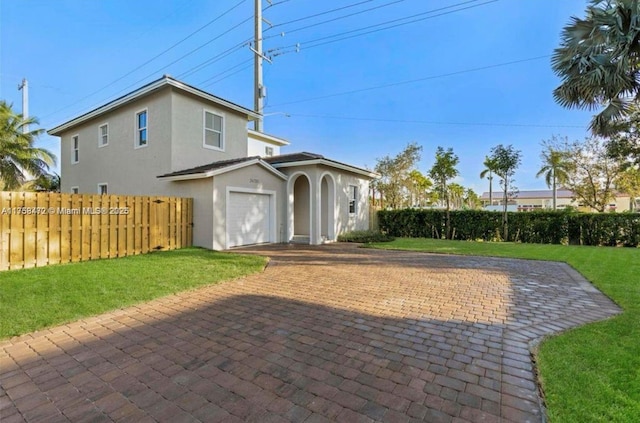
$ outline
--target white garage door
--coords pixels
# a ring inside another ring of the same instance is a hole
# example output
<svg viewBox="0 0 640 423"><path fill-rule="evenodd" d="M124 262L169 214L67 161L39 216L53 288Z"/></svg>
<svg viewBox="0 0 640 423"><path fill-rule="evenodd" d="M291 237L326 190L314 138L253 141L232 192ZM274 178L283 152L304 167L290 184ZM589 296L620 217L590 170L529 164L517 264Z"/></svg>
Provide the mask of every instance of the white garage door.
<svg viewBox="0 0 640 423"><path fill-rule="evenodd" d="M230 192L228 197L227 218L228 243L227 248L253 244L266 243L270 241L271 205L271 196L266 194L262 194L238 192Z"/></svg>

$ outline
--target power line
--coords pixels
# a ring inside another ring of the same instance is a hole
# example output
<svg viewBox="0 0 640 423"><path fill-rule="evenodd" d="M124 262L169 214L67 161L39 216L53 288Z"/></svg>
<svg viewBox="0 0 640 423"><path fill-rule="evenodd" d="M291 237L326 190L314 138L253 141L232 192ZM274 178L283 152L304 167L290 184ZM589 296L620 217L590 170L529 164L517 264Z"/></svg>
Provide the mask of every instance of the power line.
<svg viewBox="0 0 640 423"><path fill-rule="evenodd" d="M516 60L478 67L436 75L435 75L414 79L384 84L363 88L336 93L315 97L281 103L268 107L280 107L286 105L294 104L318 100L352 94L362 92L392 87L420 82L468 73L507 66L522 63L538 60L551 57L551 55L543 55L529 58Z"/></svg>
<svg viewBox="0 0 640 423"><path fill-rule="evenodd" d="M201 81L199 85L206 83L219 77L220 76L225 74L241 66L245 65L249 62L253 61L253 58L249 58L231 67L226 69L226 70L219 73L205 80ZM217 82L219 81L215 81L213 82Z"/></svg>
<svg viewBox="0 0 640 423"><path fill-rule="evenodd" d="M177 78L184 78L198 72L208 66L219 61L233 53L243 48L247 43L247 41L243 41L224 51L197 65L178 75Z"/></svg>
<svg viewBox="0 0 640 423"><path fill-rule="evenodd" d="M248 0L241 0L233 6L207 23L180 40L169 47L143 63L105 86L81 98L73 103L63 107L55 111L44 116L43 118L49 117L69 108L82 101L93 96L98 93L101 92L110 87L165 54L217 21ZM176 63L174 61L170 64Z"/></svg>
<svg viewBox="0 0 640 423"><path fill-rule="evenodd" d="M274 25L264 31L266 32L274 28L309 19L338 11L357 6L362 4L369 3L376 0L366 0L347 5L326 11L310 15Z"/></svg>
<svg viewBox="0 0 640 423"><path fill-rule="evenodd" d="M307 29L315 27L328 23L333 22L351 17L365 13L395 4L402 2L407 0L396 0L394 1L366 9L360 11L337 17L316 23L290 30L286 32L287 35L293 33L301 31ZM269 36L263 38L266 40L271 38L278 37L281 35L273 35ZM477 1L479 0L472 0Z"/></svg>
<svg viewBox="0 0 640 423"><path fill-rule="evenodd" d="M416 120L394 119L359 117L336 116L330 115L299 114L295 113L288 113L286 114L292 117L301 117L327 119L353 120L358 121L383 122L420 124L437 125L466 126L504 127L525 127L548 128L585 128L585 125L569 125L537 124L500 123L463 122L452 122L430 121Z"/></svg>
<svg viewBox="0 0 640 423"><path fill-rule="evenodd" d="M205 88L213 85L222 81L247 69L251 68L254 64L248 64L250 65L246 65L239 69L223 77L217 79L202 87L203 88ZM228 70L224 72L224 73L228 72ZM249 59L252 60L254 59Z"/></svg>
<svg viewBox="0 0 640 423"><path fill-rule="evenodd" d="M318 38L275 49L271 51L295 48L297 52L305 44L313 44L303 48L308 49L340 41L386 30L409 24L450 14L482 6L499 1L500 0L490 0L479 4L475 4L465 7L433 15L432 14L440 11L462 6L466 4L478 2L480 0L469 0L460 3L430 10L412 15L360 28ZM386 25L392 24L397 22L401 22L393 25L366 32L321 43L317 43L321 41L373 28L377 28ZM401 21L425 15L432 15L406 22ZM286 54L294 51L285 51L279 54Z"/></svg>

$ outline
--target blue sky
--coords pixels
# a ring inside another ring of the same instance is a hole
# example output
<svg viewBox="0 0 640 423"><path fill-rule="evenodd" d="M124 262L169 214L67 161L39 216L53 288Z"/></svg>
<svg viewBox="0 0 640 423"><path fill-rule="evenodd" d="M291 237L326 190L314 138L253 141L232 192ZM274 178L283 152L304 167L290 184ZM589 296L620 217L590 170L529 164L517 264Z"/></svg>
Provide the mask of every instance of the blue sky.
<svg viewBox="0 0 640 423"><path fill-rule="evenodd" d="M419 171L428 172L437 146L452 147L460 158L458 182L479 192L488 190L488 184L478 178L485 155L497 144L512 144L523 152L523 162L515 177L518 189L545 189L544 182L534 176L540 166L540 142L555 134L579 140L588 135L589 112L563 109L553 102L552 91L558 84L548 57L559 43L559 33L572 15L583 16L586 0L326 0L274 0L263 14L274 27L265 26L264 50L272 50L273 64L265 63L265 84L268 90L265 132L288 139L292 145L282 152L311 151L358 166L373 167L380 156L397 154L411 141L424 146ZM52 127L167 73L188 83L250 108L253 104L252 52L241 44L253 36L253 0L195 1L105 0L26 0L0 2L0 97L21 108L21 93L16 89L23 76L29 80L30 114L39 117L43 129ZM38 143L59 155L59 139L44 135ZM169 48L203 26L201 30L167 52Z"/></svg>

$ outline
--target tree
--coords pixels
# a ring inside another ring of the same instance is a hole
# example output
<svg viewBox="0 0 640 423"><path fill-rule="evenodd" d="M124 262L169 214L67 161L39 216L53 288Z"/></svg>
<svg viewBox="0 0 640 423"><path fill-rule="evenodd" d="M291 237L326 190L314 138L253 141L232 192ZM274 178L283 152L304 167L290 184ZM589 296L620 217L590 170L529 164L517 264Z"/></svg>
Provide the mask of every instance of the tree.
<svg viewBox="0 0 640 423"><path fill-rule="evenodd" d="M26 119L12 110L12 106L4 101L0 101L0 189L9 190L16 189L25 183L26 179L30 176L36 179L46 174L50 166L55 165L55 156L45 149L34 147L35 140L44 130L38 129L23 132L23 128L38 125L37 119L32 117Z"/></svg>
<svg viewBox="0 0 640 423"><path fill-rule="evenodd" d="M630 211L636 211L636 200L640 195L640 170L636 167L630 167L620 173L615 184L617 189L630 195Z"/></svg>
<svg viewBox="0 0 640 423"><path fill-rule="evenodd" d="M450 239L451 235L450 220L450 203L449 192L447 188L448 181L456 177L459 173L456 167L458 165L459 159L457 155L455 155L452 148L450 148L445 151L443 147L438 146L436 151L435 162L429 172L429 175L433 180L437 187L440 200L444 201L446 209L446 238Z"/></svg>
<svg viewBox="0 0 640 423"><path fill-rule="evenodd" d="M484 179L486 177L489 181L489 205L493 205L493 192L492 185L494 170L493 171L494 165L490 157L486 156L483 165L485 166L484 170L480 174L480 178Z"/></svg>
<svg viewBox="0 0 640 423"><path fill-rule="evenodd" d="M503 234L503 238L506 242L508 238L508 215L507 210L509 190L512 186L514 181L513 177L517 168L521 162L521 151L514 149L512 145L506 147L500 144L491 149L490 159L493 166L493 171L501 180L501 185L503 189L503 214L502 218Z"/></svg>
<svg viewBox="0 0 640 423"><path fill-rule="evenodd" d="M480 208L482 204L479 196L478 195L473 189L469 188L470 189L466 189L464 196L464 207L468 208L469 209L476 209Z"/></svg>
<svg viewBox="0 0 640 423"><path fill-rule="evenodd" d="M602 110L593 117L590 128L595 135L609 135L614 134L624 127L624 119L630 110L630 106L640 97L640 24L640 8L636 0L591 0L586 10L584 20L573 16L570 22L563 30L561 44L554 52L552 59L553 70L561 79L561 85L554 90L554 99L564 107L592 110L604 106Z"/></svg>
<svg viewBox="0 0 640 423"><path fill-rule="evenodd" d="M614 196L614 188L616 180L623 169L621 162L609 156L603 140L599 138L591 137L582 142L575 142L569 145L566 154L570 170L567 175L566 187L573 191L574 197L583 205L603 213Z"/></svg>
<svg viewBox="0 0 640 423"><path fill-rule="evenodd" d="M414 169L409 173L407 182L408 182L407 186L410 196L410 206L415 207L422 207L426 205L428 201L428 192L433 185L432 181L418 170Z"/></svg>
<svg viewBox="0 0 640 423"><path fill-rule="evenodd" d="M557 210L557 185L566 183L570 169L570 165L566 155L566 151L559 150L550 143L548 143L541 154L542 166L536 175L536 179L544 175L547 187L551 188L553 192L553 210Z"/></svg>
<svg viewBox="0 0 640 423"><path fill-rule="evenodd" d="M25 191L48 192L60 192L61 183L60 176L55 173L53 174L45 174L35 179L28 181L20 187L20 190Z"/></svg>
<svg viewBox="0 0 640 423"><path fill-rule="evenodd" d="M462 185L455 183L450 183L448 186L449 195L451 200L451 203L454 209L462 209L464 204L465 189Z"/></svg>
<svg viewBox="0 0 640 423"><path fill-rule="evenodd" d="M422 147L414 143L409 143L404 150L394 157L386 156L376 161L375 171L382 176L377 182L376 187L385 203L385 206L395 209L399 208L406 204L407 196L407 182L410 173L415 167L420 158Z"/></svg>

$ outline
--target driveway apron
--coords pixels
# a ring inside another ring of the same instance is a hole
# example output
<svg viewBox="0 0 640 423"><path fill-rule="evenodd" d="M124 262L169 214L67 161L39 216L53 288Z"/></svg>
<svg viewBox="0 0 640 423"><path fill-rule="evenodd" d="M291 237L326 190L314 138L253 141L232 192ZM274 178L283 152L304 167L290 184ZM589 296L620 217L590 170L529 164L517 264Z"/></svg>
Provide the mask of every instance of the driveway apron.
<svg viewBox="0 0 640 423"><path fill-rule="evenodd" d="M242 422L419 422L542 422L544 418L529 347L544 336L615 315L621 310L566 263L470 257L364 249L351 245L337 244L321 246L272 245L236 250L271 257L265 272L241 279L210 286L0 342L0 422Z"/></svg>

